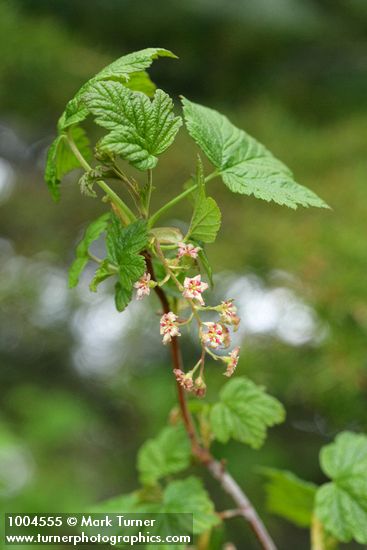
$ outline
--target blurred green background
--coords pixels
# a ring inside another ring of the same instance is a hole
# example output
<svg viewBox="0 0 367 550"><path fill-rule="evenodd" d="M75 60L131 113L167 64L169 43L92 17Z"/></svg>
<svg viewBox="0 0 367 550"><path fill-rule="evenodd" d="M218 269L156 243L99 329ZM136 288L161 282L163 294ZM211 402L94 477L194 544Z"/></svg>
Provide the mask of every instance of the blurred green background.
<svg viewBox="0 0 367 550"><path fill-rule="evenodd" d="M264 448L256 452L238 444L214 448L219 456L227 456L231 469L258 507L281 549L308 549L308 533L266 513L262 479L255 467L259 464L291 469L305 479L324 482L318 463L318 450L343 429L367 431L367 286L367 192L366 188L367 68L367 5L365 0L189 0L180 3L172 0L1 0L0 5L0 323L0 498L2 511L82 511L95 502L134 489L137 483L134 462L141 442L159 431L176 400L167 354L159 342L155 297L122 314L115 313L110 288L102 286L97 295L88 294L88 272L77 290L67 290L66 271L73 258L73 249L86 223L103 210L101 202L81 196L72 177L63 186L61 204L54 205L43 182L44 153L53 136L55 124L68 99L86 79L117 56L153 45L172 49L181 60L160 60L151 68L152 79L176 98L181 94L222 111L265 144L294 170L298 180L313 189L332 206L333 211L293 210L230 194L218 180L210 186L223 211L223 225L218 241L208 251L217 276L217 297L236 296L243 319L241 331L242 357L238 371L263 384L286 405L288 416L285 425L272 429ZM194 169L196 149L181 130L177 143L161 161L155 179L161 201L174 195ZM239 520L231 520L228 537L241 549L256 550L258 544ZM214 364L208 376L210 400L224 379ZM189 364L197 351L195 342L183 338L185 358ZM217 487L207 480L220 510L229 505ZM180 215L189 215L189 205L183 205Z"/></svg>

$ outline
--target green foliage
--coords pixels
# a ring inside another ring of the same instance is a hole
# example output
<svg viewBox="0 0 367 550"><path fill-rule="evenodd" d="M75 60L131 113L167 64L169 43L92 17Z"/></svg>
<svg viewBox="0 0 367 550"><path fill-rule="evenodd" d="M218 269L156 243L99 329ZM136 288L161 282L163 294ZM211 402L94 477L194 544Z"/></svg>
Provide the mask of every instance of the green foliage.
<svg viewBox="0 0 367 550"><path fill-rule="evenodd" d="M138 220L124 228L116 215L112 215L108 228L106 242L109 261L118 267L118 271L119 283L116 287L115 301L118 310L122 311L130 301L132 293L133 285L144 273L146 268L144 257L139 254L146 246L148 242L147 225L145 220Z"/></svg>
<svg viewBox="0 0 367 550"><path fill-rule="evenodd" d="M197 244L201 245L201 249L199 252L199 259L202 266L208 278L211 287L213 287L214 282L213 281L213 271L209 261L205 250L201 244L202 243Z"/></svg>
<svg viewBox="0 0 367 550"><path fill-rule="evenodd" d="M105 80L109 79L114 80L120 78L128 82L132 79L131 75L135 73L139 73L150 67L151 62L159 57L168 57L177 59L177 56L170 51L162 48L148 48L131 53L121 57L103 69L95 76L94 81L101 80Z"/></svg>
<svg viewBox="0 0 367 550"><path fill-rule="evenodd" d="M191 102L183 97L184 116L187 128L191 136L200 147L214 166L228 188L234 192L247 195L253 195L258 198L295 208L299 205L306 206L327 207L326 203L311 191L295 182L292 173L283 163L278 160L261 144L242 130L238 129L223 115L214 110Z"/></svg>
<svg viewBox="0 0 367 550"><path fill-rule="evenodd" d="M76 251L76 258L69 270L69 287L72 288L77 286L81 274L89 260L89 248L92 243L99 238L102 233L106 231L110 218L110 214L106 213L95 220L86 228L84 236L78 245Z"/></svg>
<svg viewBox="0 0 367 550"><path fill-rule="evenodd" d="M111 276L111 267L108 261L109 260L104 260L97 269L91 282L90 283L89 287L92 292L97 292L98 285L105 280Z"/></svg>
<svg viewBox="0 0 367 550"><path fill-rule="evenodd" d="M64 112L60 118L58 125L60 131L65 129L84 120L88 116L89 112L85 104L83 96L93 83L101 81L121 81L126 86L133 90L142 92L151 95L155 88L148 75L145 71L151 64L153 60L159 57L166 57L177 58L172 52L161 48L147 48L121 57L103 69L94 77L84 84L77 94L69 101Z"/></svg>
<svg viewBox="0 0 367 550"><path fill-rule="evenodd" d="M169 96L161 90L157 90L152 101L146 95L139 92L134 92L117 82L110 81L96 83L89 87L84 97L88 107L95 117L95 122L110 131L97 145L100 149L109 153L119 155L141 171L154 168L158 161L157 155L162 153L171 145L182 122L181 118L173 115L173 103Z"/></svg>
<svg viewBox="0 0 367 550"><path fill-rule="evenodd" d="M324 526L334 537L343 542L348 542L354 539L361 544L367 544L367 436L350 432L344 432L338 435L334 443L328 445L321 450L320 457L321 466L325 474L331 478L332 482L323 485L317 490L315 513Z"/></svg>
<svg viewBox="0 0 367 550"><path fill-rule="evenodd" d="M77 257L70 271L69 284L74 287L90 257L99 265L89 288L95 292L102 281L115 275L115 302L118 310L123 311L131 299L134 285L148 270L148 275L138 284L138 299L148 294L152 287L156 289L165 313L159 327L165 345L173 341L174 373L181 390L204 398L207 380L204 373L207 359L223 360L227 365L226 375L232 375L238 359L238 347L225 357L216 354L230 341L228 326L235 329L239 322L231 300L215 306L205 306L200 294L209 286L200 281L200 270L204 269L212 283L212 271L203 247L215 241L221 222L221 213L214 199L206 196L206 182L219 174L231 190L295 208L299 205L324 207L328 206L313 193L295 182L290 171L263 146L219 113L183 99L183 109L189 133L217 169L206 178L199 157L195 183L151 215L150 210L152 193L154 189L152 169L157 165L159 156L172 144L182 123L181 117L174 115L172 100L166 93L155 89L145 70L156 56L174 56L165 50L149 49L121 58L107 67L86 83L69 103L59 122L60 135L51 147L46 173L50 188L56 195L61 177L81 162L86 173L79 180L84 194L95 196L94 183L106 193L102 200L113 210L91 224L77 250ZM283 421L286 413L279 401L265 392L264 388L244 377L230 380L221 390L219 402L196 409L198 426L192 423L184 408L184 397L180 394L181 415L186 425L166 427L156 438L147 441L138 452L139 477L144 487L141 491L120 498L119 505L128 509L118 511L167 513L190 512L194 514L194 533L199 534L207 532L220 521L213 504L200 481L194 477L168 483L166 478L185 469L190 465L192 454L218 478L210 466L216 463L208 448L212 437L225 444L231 438L257 449L264 443L268 428ZM272 510L300 525L310 525L315 488L289 473L267 470L269 505ZM182 326L197 322L202 353L200 359L190 371L179 368L177 341ZM153 227L160 216L191 193L193 212L186 236L176 227ZM95 148L95 165L84 162L85 134L75 125L85 119L91 113L96 123L107 131ZM90 244L106 230L107 258L95 258L89 251ZM142 171L149 171L144 182L125 173L119 159ZM221 483L237 504L236 486L228 476ZM210 314L218 321L206 324L217 334L203 334L203 317ZM110 178L124 186L124 196L110 187ZM198 262L193 247L193 242L201 247ZM180 315L186 309L191 310L188 317ZM182 246L180 241L190 242L190 246Z"/></svg>
<svg viewBox="0 0 367 550"><path fill-rule="evenodd" d="M167 512L183 513L188 512L193 513L194 517L194 534L200 534L221 523L219 518L215 513L214 506L206 491L203 486L202 482L197 478L192 476L186 479L171 482L164 491L163 505L161 510Z"/></svg>
<svg viewBox="0 0 367 550"><path fill-rule="evenodd" d="M132 298L132 289L128 289L122 286L121 282L117 282L115 286L115 303L116 309L120 312L122 312L127 306L131 300Z"/></svg>
<svg viewBox="0 0 367 550"><path fill-rule="evenodd" d="M214 506L200 480L193 475L185 479L174 481L168 484L162 493L155 494L151 496L145 492L135 492L129 495L122 495L113 499L100 503L94 507L94 511L100 513L116 512L135 513L156 513L160 514L181 513L192 513L194 522L193 527L194 534L200 534L212 528L220 523L220 518L215 513Z"/></svg>
<svg viewBox="0 0 367 550"><path fill-rule="evenodd" d="M213 406L210 415L211 428L216 440L226 444L230 438L247 444L256 449L260 448L264 442L266 435L266 428L282 422L285 417L285 410L279 401L265 393L264 388L255 384L247 378L243 377L230 380L222 389L220 393L220 401Z"/></svg>
<svg viewBox="0 0 367 550"><path fill-rule="evenodd" d="M170 426L163 429L161 433L156 438L146 441L139 451L138 458L138 469L140 473L140 479L142 483L150 485L156 483L159 479L180 471L185 469L189 466L191 458L191 450L189 441L186 433L182 425L174 427Z"/></svg>
<svg viewBox="0 0 367 550"><path fill-rule="evenodd" d="M45 179L52 196L55 201L59 200L60 194L59 185L63 176L76 168L80 168L80 163L73 153L70 148L65 134L62 134L55 138L48 151L45 172ZM77 147L85 158L88 160L92 157L89 145L89 141L83 129L76 126L69 130Z"/></svg>
<svg viewBox="0 0 367 550"><path fill-rule="evenodd" d="M262 468L260 471L266 476L267 480L266 486L267 506L268 510L273 513L290 521L300 527L310 527L311 523L317 486L310 482L305 481L299 478L291 472L279 470L271 468Z"/></svg>
<svg viewBox="0 0 367 550"><path fill-rule="evenodd" d="M205 181L202 164L199 158L198 164L196 182L198 186L194 205L194 209L188 233L186 238L191 238L206 243L210 243L214 242L220 227L221 221L221 214L218 206L214 199L210 197L206 197L205 186Z"/></svg>

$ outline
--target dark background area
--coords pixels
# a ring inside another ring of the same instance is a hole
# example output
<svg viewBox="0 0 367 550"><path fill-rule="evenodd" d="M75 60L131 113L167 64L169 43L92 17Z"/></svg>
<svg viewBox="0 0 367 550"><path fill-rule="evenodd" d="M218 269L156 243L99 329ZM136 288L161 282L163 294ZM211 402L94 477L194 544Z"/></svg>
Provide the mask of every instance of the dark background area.
<svg viewBox="0 0 367 550"><path fill-rule="evenodd" d="M78 290L67 290L67 268L73 258L73 249L86 223L104 209L100 202L81 196L73 176L63 184L61 204L53 203L43 182L44 153L54 134L58 115L81 84L106 64L127 52L153 46L169 48L181 59L156 61L150 72L154 81L177 100L180 94L225 112L235 123L257 137L292 168L299 182L309 186L332 206L333 211L299 210L295 212L251 198L232 196L218 180L210 189L223 210L223 226L216 244L208 252L217 275L217 298L233 293L239 302L243 321L240 335L243 351L238 371L265 385L287 406L287 423L271 430L265 446L258 452L235 443L215 447L217 454L227 456L230 467L259 509L281 549L309 548L308 533L266 513L262 478L256 468L259 464L291 469L304 478L318 483L325 481L318 465L318 450L342 430L366 431L367 354L366 251L367 6L365 0L256 0L202 0L172 1L76 0L4 0L0 2L0 368L0 493L2 511L83 511L98 501L136 488L135 456L142 441L158 432L176 401L167 352L160 344L156 319L157 302L138 304L122 314L115 313L111 291L107 284L95 296L88 293L89 272ZM182 130L176 143L162 160L156 174L157 203L174 196L194 168L196 149ZM256 550L257 544L239 521L233 519L228 533L240 549ZM223 378L213 365L208 400L214 400ZM183 338L184 354L188 362L195 356L195 342ZM227 505L220 491L207 480L220 510ZM189 205L183 205L177 215L189 215Z"/></svg>

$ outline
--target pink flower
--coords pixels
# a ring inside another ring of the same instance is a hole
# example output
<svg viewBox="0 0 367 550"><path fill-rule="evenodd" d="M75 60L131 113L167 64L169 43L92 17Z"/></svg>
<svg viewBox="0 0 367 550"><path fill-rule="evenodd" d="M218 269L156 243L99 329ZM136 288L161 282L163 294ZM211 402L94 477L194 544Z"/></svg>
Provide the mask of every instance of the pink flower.
<svg viewBox="0 0 367 550"><path fill-rule="evenodd" d="M221 314L220 319L222 323L234 326L234 330L237 330L240 322L240 318L237 314L237 309L234 305L233 300L228 300L226 301L222 301L220 310Z"/></svg>
<svg viewBox="0 0 367 550"><path fill-rule="evenodd" d="M163 344L166 344L172 341L172 337L180 336L180 334L177 322L177 316L172 312L168 312L161 317L160 324L160 334L163 335Z"/></svg>
<svg viewBox="0 0 367 550"><path fill-rule="evenodd" d="M186 391L191 392L193 389L194 384L193 383L192 374L193 376L192 371L185 373L180 369L174 369L173 371L177 381Z"/></svg>
<svg viewBox="0 0 367 550"><path fill-rule="evenodd" d="M178 246L179 247L177 256L180 260L183 256L187 256L196 259L198 256L198 254L201 249L200 247L196 247L191 243L186 243L180 242L179 241Z"/></svg>
<svg viewBox="0 0 367 550"><path fill-rule="evenodd" d="M229 355L228 357L224 358L224 359L227 364L227 368L225 373L223 373L225 376L230 377L234 372L237 366L239 358L239 353L240 349L239 347L235 347Z"/></svg>
<svg viewBox="0 0 367 550"><path fill-rule="evenodd" d="M201 281L201 276L200 274L192 278L186 277L184 281L184 286L183 297L189 298L197 300L199 304L204 305L204 301L201 295L203 291L205 291L208 287L207 283Z"/></svg>
<svg viewBox="0 0 367 550"><path fill-rule="evenodd" d="M210 322L206 322L202 323L207 327L207 332L202 333L202 338L205 344L214 349L221 347L228 347L230 344L230 338L228 329L220 323Z"/></svg>
<svg viewBox="0 0 367 550"><path fill-rule="evenodd" d="M136 298L139 300L143 299L143 297L149 295L150 293L150 284L151 276L149 273L145 273L133 286L137 289Z"/></svg>

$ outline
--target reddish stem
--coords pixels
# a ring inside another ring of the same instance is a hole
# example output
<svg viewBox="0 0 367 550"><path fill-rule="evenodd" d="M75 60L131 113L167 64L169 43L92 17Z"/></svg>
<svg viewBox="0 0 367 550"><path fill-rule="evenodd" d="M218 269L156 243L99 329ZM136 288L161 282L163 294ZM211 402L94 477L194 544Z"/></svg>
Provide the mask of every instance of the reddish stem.
<svg viewBox="0 0 367 550"><path fill-rule="evenodd" d="M249 523L259 542L264 550L276 550L276 547L260 517L244 492L233 478L226 470L222 462L217 461L210 452L200 444L192 417L188 408L184 388L176 381L178 394L178 398L181 414L187 434L190 440L193 454L208 470L211 474L220 484L225 492L230 495L235 503L238 507L238 514L243 516ZM171 342L171 351L173 368L183 370L182 361L178 339L174 337ZM165 293L161 287L156 286L155 291L161 303L162 307L164 313L168 313L170 309L169 301ZM155 280L154 270L150 256L146 253L146 258L147 268L153 280Z"/></svg>

